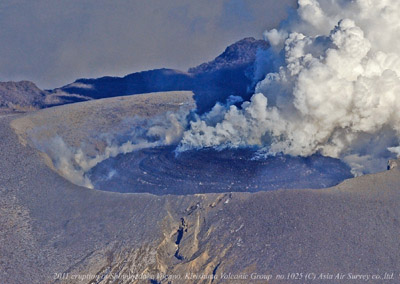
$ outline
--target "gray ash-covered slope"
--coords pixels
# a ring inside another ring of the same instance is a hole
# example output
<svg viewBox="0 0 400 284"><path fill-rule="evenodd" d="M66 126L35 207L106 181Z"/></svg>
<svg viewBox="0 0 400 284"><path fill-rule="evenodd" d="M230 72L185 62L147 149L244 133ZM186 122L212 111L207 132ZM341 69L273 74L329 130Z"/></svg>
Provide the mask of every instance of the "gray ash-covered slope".
<svg viewBox="0 0 400 284"><path fill-rule="evenodd" d="M324 188L333 186L344 180L352 177L349 167L339 160L316 155L305 158L280 155L273 157L254 159L256 152L250 149L242 149L217 151L212 149L192 150L175 155L173 146L142 150L108 159L104 161L91 170L89 176L96 189L127 193L147 192L158 195L172 194L179 195L205 193L240 192L253 192L280 189Z"/></svg>
<svg viewBox="0 0 400 284"><path fill-rule="evenodd" d="M398 272L400 260L400 205L400 175L397 167L389 171L348 180L333 188L317 190L282 190L252 193L233 193L175 196L158 196L147 194L123 194L93 190L75 186L52 171L34 148L21 145L9 125L11 117L1 117L0 122L0 148L8 150L0 152L0 283L12 284L17 283L167 283L172 280L155 278L137 282L121 277L138 274L155 275L159 273L174 275L215 275L217 279L189 279L173 280L172 284L187 283L251 283L249 279L241 281L222 279L220 275L281 274L307 272L322 273L379 274ZM307 281L286 279L268 283L308 283ZM72 279L72 275L94 275L98 281L80 278ZM333 283L367 283L362 280L350 280L346 278ZM326 283L327 280L318 279L309 283ZM69 279L55 280L61 273ZM112 279L112 275L121 276L118 280Z"/></svg>
<svg viewBox="0 0 400 284"><path fill-rule="evenodd" d="M218 101L225 102L228 97L232 95L237 95L247 99L251 96L252 92L251 88L252 80L253 65L256 59L256 55L259 50L267 49L268 45L265 41L252 38L246 38L227 47L225 51L213 61L205 63L190 69L186 72L169 69L159 69L135 73L130 74L124 77L105 77L94 79L79 79L72 83L52 91L54 93L75 94L95 99L136 94L154 92L160 92L180 90L189 90L194 92L199 112L203 112L210 109Z"/></svg>

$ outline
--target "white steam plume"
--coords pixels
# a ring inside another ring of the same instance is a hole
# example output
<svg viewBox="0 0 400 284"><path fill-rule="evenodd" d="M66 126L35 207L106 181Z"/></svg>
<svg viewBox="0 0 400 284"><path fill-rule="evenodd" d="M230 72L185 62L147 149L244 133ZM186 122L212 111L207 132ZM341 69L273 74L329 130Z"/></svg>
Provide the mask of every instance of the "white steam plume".
<svg viewBox="0 0 400 284"><path fill-rule="evenodd" d="M275 57L269 62L282 62L281 66L268 75L256 85L256 92L249 102L244 102L240 108L233 106L223 108L219 105L212 110L214 118L221 118L218 122L210 121L208 114L191 123L189 130L184 133L179 149L183 150L201 147L236 147L261 146L268 155L280 152L292 155L308 156L318 152L326 156L341 158L351 166L355 175L375 171L392 155L399 152L400 120L400 0L298 0L298 10L282 23L279 29L265 32L265 38L271 45L269 53Z"/></svg>
<svg viewBox="0 0 400 284"><path fill-rule="evenodd" d="M145 118L135 117L127 120L120 126L115 126L116 131L112 133L103 133L100 137L96 138L96 142L104 142L105 147L101 151L97 150L95 154L89 155L82 144L80 148L70 146L59 136L52 137L51 139L40 139L40 129L35 129L30 133L31 139L37 148L48 155L51 159L54 166L59 172L64 177L75 184L91 188L93 188L93 184L87 175L88 171L94 167L99 163L111 157L115 157L120 154L126 154L140 149L174 144L176 145L182 137L183 132L187 124L187 119L188 111L180 111L176 113L168 113L152 118ZM124 128L128 125L128 129Z"/></svg>

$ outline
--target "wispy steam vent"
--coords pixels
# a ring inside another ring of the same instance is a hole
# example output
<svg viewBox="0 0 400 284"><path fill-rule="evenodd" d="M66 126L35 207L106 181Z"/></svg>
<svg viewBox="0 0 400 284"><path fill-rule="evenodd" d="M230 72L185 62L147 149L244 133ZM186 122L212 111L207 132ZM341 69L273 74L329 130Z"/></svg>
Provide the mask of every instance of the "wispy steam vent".
<svg viewBox="0 0 400 284"><path fill-rule="evenodd" d="M400 52L398 47L400 42L400 3L388 0L355 1L309 0L299 0L298 9L276 29L266 31L264 35L271 47L260 55L257 62L258 75L264 74L256 86L255 93L251 99L242 103L241 107L216 105L212 111L191 122L190 129L184 133L180 146L180 150L204 147L234 148L253 146L259 146L262 153L269 155L281 152L292 155L307 156L317 153L331 157L340 158L351 166L355 175L371 172L384 169L388 158L399 152L400 124Z"/></svg>
<svg viewBox="0 0 400 284"><path fill-rule="evenodd" d="M15 122L14 126L21 133L26 133L28 137L20 138L28 141L48 157L51 164L61 175L75 184L91 188L95 187L87 174L93 167L107 159L142 149L162 146L177 145L182 138L184 130L188 128L188 121L187 117L194 105L191 92L170 92L168 93L155 93L90 101L80 104L68 105L45 109L40 112L34 113ZM111 169L105 179L109 179L118 174Z"/></svg>

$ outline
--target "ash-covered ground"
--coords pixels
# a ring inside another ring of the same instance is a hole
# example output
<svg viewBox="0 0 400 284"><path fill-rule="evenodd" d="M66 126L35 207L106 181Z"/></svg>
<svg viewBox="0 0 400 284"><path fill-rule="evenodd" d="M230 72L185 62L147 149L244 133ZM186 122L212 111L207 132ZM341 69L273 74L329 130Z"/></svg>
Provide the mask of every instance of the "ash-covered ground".
<svg viewBox="0 0 400 284"><path fill-rule="evenodd" d="M146 192L158 195L170 194L179 195L206 193L237 192L253 192L279 189L324 188L333 186L346 179L352 177L349 167L340 160L316 155L307 158L282 155L272 157L255 159L257 151L249 149L228 149L220 151L212 149L191 150L175 155L174 146L145 149L108 159L99 164L90 171L89 176L95 188L101 190L126 193L141 193Z"/></svg>
<svg viewBox="0 0 400 284"><path fill-rule="evenodd" d="M72 275L92 275L96 278L90 283L131 283L131 280L119 281L124 276L150 274L182 275L191 274L218 276L213 283L234 283L230 279L221 279L222 273L288 275L296 271L311 271L315 273L345 273L372 274L397 273L400 259L400 225L400 181L399 168L395 167L388 171L349 179L334 187L323 189L279 190L188 195L125 194L89 189L76 185L59 175L61 171L51 164L51 157L35 148L28 134L39 126L45 127L42 137L44 141L56 132L72 150L86 137L89 146L96 145L88 134L94 131L107 133L127 116L138 115L146 118L181 107L178 102L190 103L191 94L179 92L106 99L45 109L30 114L6 115L0 118L0 147L6 150L0 152L0 283L89 283L89 279L71 279ZM170 188L186 188L188 192L207 173L209 179L225 186L228 178L247 179L251 185L268 183L258 178L270 178L279 173L289 184L289 176L294 177L293 167L306 164L300 159L286 160L287 167L279 170L273 160L251 161L254 152L228 151L209 153L200 151L184 153L176 158L171 148L157 148L109 159L107 163L115 162L118 166L104 169L117 171L114 177L123 182L121 169L152 172L146 181L157 181L157 177L170 183ZM307 159L311 169L320 169L306 179L315 180L324 173L340 169L334 160L324 160L313 156ZM213 280L182 279L172 283L209 283ZM169 279L152 278L137 283L167 283ZM71 276L67 279L55 279L61 272ZM284 283L301 283L296 280L286 278ZM246 167L256 174L243 174ZM307 171L298 169L297 178ZM186 185L182 180L181 172L185 172ZM348 278L334 283L349 283ZM299 178L292 185L305 181ZM236 283L250 283L248 279ZM121 278L113 280L113 274ZM360 280L351 283L366 283ZM326 280L316 280L316 284Z"/></svg>

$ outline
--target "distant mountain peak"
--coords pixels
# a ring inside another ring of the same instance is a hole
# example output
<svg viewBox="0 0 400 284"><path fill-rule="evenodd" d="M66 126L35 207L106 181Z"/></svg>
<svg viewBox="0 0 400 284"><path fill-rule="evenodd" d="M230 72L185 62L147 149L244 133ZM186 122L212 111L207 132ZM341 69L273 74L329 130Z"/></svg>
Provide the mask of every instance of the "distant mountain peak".
<svg viewBox="0 0 400 284"><path fill-rule="evenodd" d="M267 42L263 40L258 40L252 37L248 37L241 40L227 47L223 53L214 59L214 60L189 69L188 72L196 74L198 73L219 71L218 70L238 67L252 63L255 61L256 54L259 49L267 49L269 46Z"/></svg>
<svg viewBox="0 0 400 284"><path fill-rule="evenodd" d="M10 81L8 82L0 82L0 107L18 110L29 110L41 108L44 106L44 101L47 93L43 91L36 86L33 82L27 81L22 81L16 82Z"/></svg>
<svg viewBox="0 0 400 284"><path fill-rule="evenodd" d="M211 61L190 69L186 72L164 68L133 73L122 77L105 76L100 78L84 79L78 79L74 82L53 90L41 90L33 83L28 81L0 83L0 108L5 108L17 110L31 110L46 107L101 98L153 92L161 92L183 90L189 90L194 92L198 112L202 113L209 110L218 102L224 103L230 96L239 96L246 100L252 95L251 85L252 81L251 72L258 50L265 49L269 47L267 42L248 37L228 46L224 52Z"/></svg>

